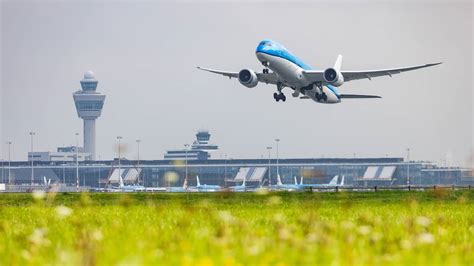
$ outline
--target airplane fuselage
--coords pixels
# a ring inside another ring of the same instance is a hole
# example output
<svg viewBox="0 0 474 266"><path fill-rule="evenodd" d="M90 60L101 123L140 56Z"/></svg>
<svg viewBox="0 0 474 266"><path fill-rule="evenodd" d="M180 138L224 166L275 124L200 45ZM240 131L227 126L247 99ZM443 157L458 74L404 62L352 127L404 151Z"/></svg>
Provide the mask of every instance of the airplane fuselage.
<svg viewBox="0 0 474 266"><path fill-rule="evenodd" d="M303 74L303 70L311 70L312 68L300 59L289 52L282 46L275 42L270 41L263 41L257 46L256 53L257 59L266 67L272 70L278 77L283 86L289 87L295 90L294 96L298 96L300 93L311 98L314 101L322 103L338 103L341 101L338 92L334 86L327 84L322 86L322 91L315 85L311 81L307 80ZM327 95L327 99L323 100L316 98L317 93L324 93Z"/></svg>

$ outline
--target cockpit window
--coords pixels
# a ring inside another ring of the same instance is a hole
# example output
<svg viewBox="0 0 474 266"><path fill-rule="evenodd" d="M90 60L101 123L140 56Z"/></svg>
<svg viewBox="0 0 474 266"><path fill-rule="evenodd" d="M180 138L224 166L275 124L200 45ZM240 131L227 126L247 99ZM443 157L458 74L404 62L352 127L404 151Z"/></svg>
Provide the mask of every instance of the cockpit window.
<svg viewBox="0 0 474 266"><path fill-rule="evenodd" d="M265 46L271 46L271 43L270 42L262 41L260 44L260 45Z"/></svg>

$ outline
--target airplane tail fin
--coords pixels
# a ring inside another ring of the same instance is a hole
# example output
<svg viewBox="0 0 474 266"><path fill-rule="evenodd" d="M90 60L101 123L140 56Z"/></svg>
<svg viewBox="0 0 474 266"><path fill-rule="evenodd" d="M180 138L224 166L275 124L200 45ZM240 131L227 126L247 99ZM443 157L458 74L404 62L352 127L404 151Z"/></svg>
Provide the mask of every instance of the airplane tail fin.
<svg viewBox="0 0 474 266"><path fill-rule="evenodd" d="M124 187L124 182L122 176L122 169L119 169L119 173L118 171L119 177L119 187Z"/></svg>
<svg viewBox="0 0 474 266"><path fill-rule="evenodd" d="M343 174L341 181L340 186L344 186L344 176Z"/></svg>
<svg viewBox="0 0 474 266"><path fill-rule="evenodd" d="M183 189L185 189L185 191L188 187L187 178L185 178L183 184Z"/></svg>
<svg viewBox="0 0 474 266"><path fill-rule="evenodd" d="M44 185L47 185L47 181L45 176L43 176Z"/></svg>
<svg viewBox="0 0 474 266"><path fill-rule="evenodd" d="M300 185L303 185L303 176L301 176L300 181Z"/></svg>
<svg viewBox="0 0 474 266"><path fill-rule="evenodd" d="M338 55L338 56L334 65L334 69L338 71L340 71L342 63L343 56L342 55Z"/></svg>
<svg viewBox="0 0 474 266"><path fill-rule="evenodd" d="M282 185L282 182L279 173L277 176L277 185L280 186Z"/></svg>
<svg viewBox="0 0 474 266"><path fill-rule="evenodd" d="M197 186L201 186L200 181L198 175L196 175Z"/></svg>
<svg viewBox="0 0 474 266"><path fill-rule="evenodd" d="M48 180L47 185L49 186L51 182L51 178L49 179Z"/></svg>
<svg viewBox="0 0 474 266"><path fill-rule="evenodd" d="M298 185L297 179L295 175L294 177L294 184L297 185Z"/></svg>
<svg viewBox="0 0 474 266"><path fill-rule="evenodd" d="M336 186L337 184L338 179L339 175L335 175L337 176L334 176L332 180L330 181L328 185L332 186Z"/></svg>

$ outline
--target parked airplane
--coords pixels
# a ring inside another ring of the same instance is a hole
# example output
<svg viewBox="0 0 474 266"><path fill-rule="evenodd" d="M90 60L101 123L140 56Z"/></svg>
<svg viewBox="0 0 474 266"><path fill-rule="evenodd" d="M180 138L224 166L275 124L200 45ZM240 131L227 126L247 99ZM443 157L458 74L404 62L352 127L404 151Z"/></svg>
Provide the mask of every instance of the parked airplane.
<svg viewBox="0 0 474 266"><path fill-rule="evenodd" d="M246 185L246 176L244 176L243 179L243 181L241 185L233 186L229 187L230 191L237 192L243 192L247 191L248 187Z"/></svg>
<svg viewBox="0 0 474 266"><path fill-rule="evenodd" d="M202 185L201 186L200 181L198 176L196 176L197 184L198 185L194 188L198 190L196 191L203 192L213 192L220 191L222 188L220 186L216 185L208 185L206 184Z"/></svg>
<svg viewBox="0 0 474 266"><path fill-rule="evenodd" d="M51 179L48 179L48 181L44 175L43 178L44 183L43 184L47 187L49 187L51 182Z"/></svg>
<svg viewBox="0 0 474 266"><path fill-rule="evenodd" d="M120 173L119 176L119 186L117 187L112 187L112 190L110 191L124 192L136 192L145 191L146 188L144 186L140 185L125 185L122 177Z"/></svg>
<svg viewBox="0 0 474 266"><path fill-rule="evenodd" d="M297 182L296 177L294 177L295 181L295 183L293 184L283 184L281 180L280 175L277 175L277 183L276 185L272 185L268 188L270 188L270 190L287 191L291 191L302 190L303 188Z"/></svg>
<svg viewBox="0 0 474 266"><path fill-rule="evenodd" d="M185 192L192 191L192 188L188 187L187 179L186 177L183 183L183 186L181 187L170 187L166 190L169 192Z"/></svg>
<svg viewBox="0 0 474 266"><path fill-rule="evenodd" d="M304 184L303 181L303 177L302 175L300 181L299 185L301 188L314 187L314 188L321 187L334 187L338 186L339 187L344 186L344 175L342 176L341 181L338 185L338 183L339 175L337 175L333 177L329 183L325 184Z"/></svg>
<svg viewBox="0 0 474 266"><path fill-rule="evenodd" d="M287 87L293 90L292 97L298 97L301 95L301 99L311 99L316 102L323 103L340 103L342 99L371 98L381 98L380 96L372 95L341 94L336 88L349 81L363 79L371 79L375 77L384 76L390 76L404 72L437 65L442 63L434 63L409 67L359 71L351 71L341 70L342 60L342 55L338 56L334 66L323 70L315 70L300 59L291 53L283 45L271 40L263 40L257 45L256 52L257 59L261 62L264 67L263 72L257 73L250 69L243 69L239 72L223 71L199 67L196 68L213 73L221 74L230 78L237 78L241 84L249 88L257 86L258 82L277 85L277 91L273 96L276 101L286 101L286 97L281 90Z"/></svg>

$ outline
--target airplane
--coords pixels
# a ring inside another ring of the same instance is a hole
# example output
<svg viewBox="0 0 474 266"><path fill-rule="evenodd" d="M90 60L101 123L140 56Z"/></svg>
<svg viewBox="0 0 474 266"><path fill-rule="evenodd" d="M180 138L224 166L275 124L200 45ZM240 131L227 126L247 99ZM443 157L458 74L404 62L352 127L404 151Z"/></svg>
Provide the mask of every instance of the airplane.
<svg viewBox="0 0 474 266"><path fill-rule="evenodd" d="M229 190L235 192L243 192L247 191L248 187L246 185L246 176L244 176L243 179L243 181L241 185L233 186L229 187Z"/></svg>
<svg viewBox="0 0 474 266"><path fill-rule="evenodd" d="M213 192L220 191L222 188L220 186L216 185L206 185L208 184L201 185L200 182L198 175L197 177L196 175L197 185L195 188L197 191L202 192Z"/></svg>
<svg viewBox="0 0 474 266"><path fill-rule="evenodd" d="M146 189L144 186L140 185L125 185L123 179L121 175L119 173L119 186L117 187L112 187L112 189L108 191L115 192L136 192L145 191Z"/></svg>
<svg viewBox="0 0 474 266"><path fill-rule="evenodd" d="M297 182L296 177L294 177L295 183L293 184L283 184L281 180L280 175L277 175L277 183L278 184L269 186L270 191L271 190L286 191L294 191L301 190L305 187L301 187Z"/></svg>
<svg viewBox="0 0 474 266"><path fill-rule="evenodd" d="M192 191L192 188L188 187L187 179L186 177L183 183L183 186L181 187L170 187L166 190L169 192L185 192Z"/></svg>
<svg viewBox="0 0 474 266"><path fill-rule="evenodd" d="M300 181L299 185L301 188L314 187L312 188L325 187L340 187L344 186L344 175L342 176L341 181L338 185L338 183L339 175L337 175L333 177L329 183L325 184L303 184L303 177L302 175Z"/></svg>
<svg viewBox="0 0 474 266"><path fill-rule="evenodd" d="M250 69L243 69L238 72L216 70L197 66L198 69L226 76L230 78L237 78L241 84L249 88L255 87L259 82L276 85L278 91L273 94L275 101L286 101L286 97L282 91L285 87L293 90L292 96L304 99L311 99L316 102L320 103L331 104L339 103L344 99L382 98L381 96L373 95L341 94L336 87L342 86L346 82L363 79L370 79L381 76L391 76L404 72L433 66L441 64L442 62L407 67L372 70L353 71L341 70L342 60L342 55L338 56L333 67L326 68L325 70L316 70L291 53L282 45L275 41L267 39L261 41L256 48L256 57L264 67L262 72L258 73Z"/></svg>
<svg viewBox="0 0 474 266"><path fill-rule="evenodd" d="M51 182L51 179L48 179L47 181L46 176L43 176L43 179L44 183L43 184L47 187L49 187Z"/></svg>

